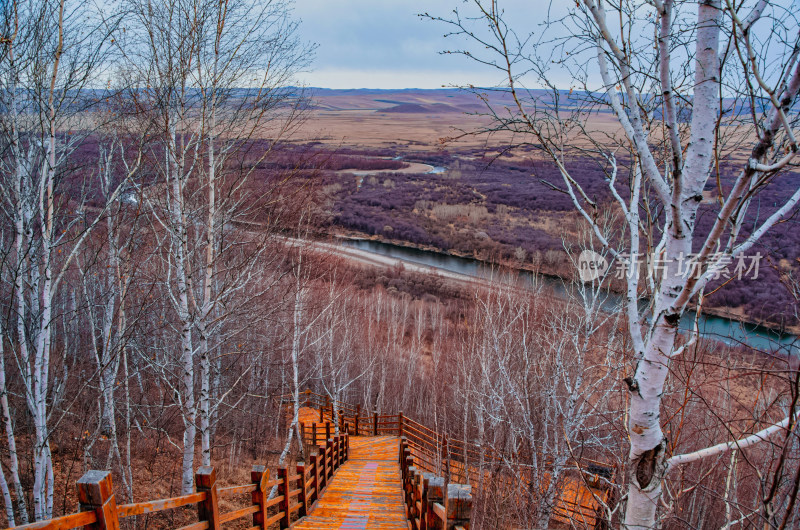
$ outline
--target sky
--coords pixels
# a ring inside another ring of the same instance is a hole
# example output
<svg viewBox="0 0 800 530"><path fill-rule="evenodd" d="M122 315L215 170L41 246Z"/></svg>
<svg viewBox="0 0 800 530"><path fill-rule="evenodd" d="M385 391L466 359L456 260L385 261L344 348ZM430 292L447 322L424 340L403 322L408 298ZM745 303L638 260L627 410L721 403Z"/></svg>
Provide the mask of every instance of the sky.
<svg viewBox="0 0 800 530"><path fill-rule="evenodd" d="M453 38L445 39L443 35L447 29L444 24L421 19L416 14L424 12L443 16L461 4L461 0L295 0L295 16L301 20L300 35L304 40L318 44L313 70L299 76L309 86L329 88L440 88L444 86L471 84L479 86L492 86L501 81L499 76L463 57L454 55L439 55L441 51L454 48L457 44ZM510 8L525 5L527 10L534 10L537 4L547 4L541 0L505 0Z"/></svg>
<svg viewBox="0 0 800 530"><path fill-rule="evenodd" d="M505 84L502 73L457 54L441 55L443 51L464 48L476 53L486 52L475 45L457 37L443 38L450 27L443 23L420 18L417 14L427 12L434 16L452 18L452 9L459 8L462 12L475 13L471 0L294 0L294 16L301 21L299 32L301 39L318 45L312 71L301 73L300 80L309 86L340 89L355 88L434 88L469 85L491 87ZM526 34L550 42L553 37L559 38L569 35L576 28L555 23L543 36L542 25L549 15L552 20L560 19L574 3L567 0L501 0L500 5L504 12L504 18L524 40ZM592 51L584 64L582 56L571 56L575 63L585 66L593 89L599 89L601 84ZM571 88L573 77L565 70L553 67L547 77L563 88ZM800 0L774 0L775 9L793 10ZM754 31L769 32L770 22L765 19ZM539 87L536 80L526 76L528 88ZM691 16L695 10L690 3L686 12ZM613 33L616 20L612 17L609 22ZM673 59L677 62L684 58L675 52ZM643 4L645 0L633 0L633 4ZM480 24L474 27L486 29L485 25Z"/></svg>

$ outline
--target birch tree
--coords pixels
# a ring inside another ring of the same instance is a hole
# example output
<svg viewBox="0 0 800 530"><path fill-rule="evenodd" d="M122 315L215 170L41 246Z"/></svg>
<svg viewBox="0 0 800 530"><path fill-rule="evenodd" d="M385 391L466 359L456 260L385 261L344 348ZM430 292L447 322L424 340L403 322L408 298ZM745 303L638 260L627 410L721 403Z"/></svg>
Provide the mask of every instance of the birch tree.
<svg viewBox="0 0 800 530"><path fill-rule="evenodd" d="M3 222L7 257L3 272L4 281L9 281L3 333L10 349L4 352L13 362L0 367L13 372L23 383L25 404L33 427L29 437L33 463L33 519L42 520L53 514L54 475L50 444L52 415L63 387L54 386L53 365L59 369L59 378L67 374L62 352L54 351L60 309L70 310L62 297L64 281L83 245L100 220L104 210L87 212L88 193L81 189L80 175L66 173L75 163L75 151L87 135L97 131L103 117L79 123L80 115L97 104L84 90L97 81L99 66L108 58L106 38L114 23L83 5L72 6L63 2L11 2L3 3L2 41L0 51L0 170ZM24 494L20 494L17 445L7 403L1 397L7 442L11 451L10 475L17 502L17 522L25 523L30 516ZM6 373L0 383L0 395L7 398ZM112 202L121 188L108 190Z"/></svg>
<svg viewBox="0 0 800 530"><path fill-rule="evenodd" d="M76 259L83 301L79 310L91 335L90 346L96 364L99 401L96 434L83 450L87 454L100 435L109 441L108 451L102 469L111 469L115 462L119 466L122 482L129 499L133 499L133 470L131 465L130 442L126 444L124 455L120 448L118 421L118 391L122 386L119 369L123 368L126 412L124 427L130 438L130 400L127 396L127 373L128 342L145 310L144 305L134 306L133 285L138 278L137 269L147 263L146 250L142 249L141 219L135 187L128 182L124 184L125 191L110 203L112 193L116 188L119 177L133 170L120 137L111 134L111 140L98 146L97 177L100 195L109 205L95 240L87 243L85 252ZM140 152L140 146L134 145L134 153Z"/></svg>
<svg viewBox="0 0 800 530"><path fill-rule="evenodd" d="M569 195L578 214L595 230L598 239L631 274L626 274L627 326L634 357L625 381L629 392L628 427L630 441L623 525L630 529L655 528L662 515L663 484L671 469L732 450L748 447L795 426L796 412L776 424L705 449L670 456L661 423L662 399L672 360L684 354L697 339L696 332L685 342L678 331L682 318L725 264L750 256L763 236L796 211L800 190L789 184L789 193L765 213L754 206L765 188L786 187L787 171L797 164L797 99L800 88L799 28L796 11L789 2L709 0L694 2L658 0L636 3L587 0L557 6L530 20L505 12L502 0L471 0L463 3L449 18L425 15L446 25L464 47L452 51L482 64L497 74L497 88L476 91L488 107L492 123L481 132L509 132L540 151L550 162L560 184L548 183ZM579 176L568 168L571 158L591 156L606 167L610 206L626 220L625 249L619 252L604 238L596 219L604 206L586 192ZM698 211L708 190L713 198L714 223L706 233L696 231ZM600 109L614 117L618 131L603 129L590 119ZM658 264L639 274L640 263ZM725 182L726 168L734 174Z"/></svg>
<svg viewBox="0 0 800 530"><path fill-rule="evenodd" d="M278 141L283 140L299 123L304 103L302 91L288 88L296 73L307 66L312 50L296 38L297 23L290 18L290 3L283 0L244 1L178 0L155 4L147 1L131 0L127 3L135 21L119 47L125 55L133 89L129 95L153 121L158 141L151 143L153 167L160 180L145 193L169 273L168 294L177 321L181 380L178 398L184 423L182 478L183 492L192 491L194 448L199 427L202 464L210 466L214 417L226 393L214 387L215 353L235 333L225 327L236 319L247 318L244 308L266 289L261 272L277 255L267 253L270 224L258 224L259 232L242 229L241 223L249 224L274 196L250 196L247 192L254 171ZM240 322L234 329L247 327Z"/></svg>
<svg viewBox="0 0 800 530"><path fill-rule="evenodd" d="M318 337L318 344L314 352L314 367L315 377L325 395L329 396L333 404L346 401L345 397L349 388L372 370L374 360L366 357L358 344L358 338L360 334L360 325L364 318L363 308L358 306L361 301L352 289L338 283L335 269L328 281L325 298L318 296L330 307L321 317L313 334ZM334 408L334 415L333 419L335 434L339 434L340 417L338 408Z"/></svg>

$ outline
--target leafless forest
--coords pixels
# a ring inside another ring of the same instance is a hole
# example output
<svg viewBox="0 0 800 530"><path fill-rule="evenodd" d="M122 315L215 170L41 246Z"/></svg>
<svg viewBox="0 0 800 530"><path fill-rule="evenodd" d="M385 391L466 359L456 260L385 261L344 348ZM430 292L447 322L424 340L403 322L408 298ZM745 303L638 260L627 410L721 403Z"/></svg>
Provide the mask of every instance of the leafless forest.
<svg viewBox="0 0 800 530"><path fill-rule="evenodd" d="M551 267L579 270L586 249L629 272L615 281L612 268L583 282L566 282L562 294L542 283L523 284L511 268L498 267L493 279L471 282L355 261L327 244L334 221L369 233L364 216L335 210L342 185L330 173L344 169L397 170L404 163L294 140L314 116L313 93L296 81L313 61L314 46L300 40L289 0L123 0L98 6L88 1L7 0L0 29L0 488L0 527L24 525L76 511L75 480L89 469L112 470L118 504L191 493L197 467L213 465L228 484L249 476L250 466L304 461L298 418L305 389L373 411L404 414L448 437L476 444L502 457L468 462L460 479L473 485L473 528L562 528L551 520L562 479L586 459L614 471L599 478L612 493L599 509L609 528L796 528L800 523L800 440L797 429L800 370L794 357L704 338L695 330L680 332L677 324L720 285L718 272L797 215L798 92L800 88L800 38L796 4L764 1L618 2L583 0L540 33L512 24L496 1L467 1L448 17L422 15L455 37L460 54L506 76L504 87L476 90L481 126L455 134L498 136L537 169L529 186L555 190L573 214ZM432 224L481 226L487 208L476 203L469 209L436 187L441 199L411 202ZM781 300L800 300L797 255L770 261ZM396 199L386 179L356 181L379 225L396 208L370 191L379 188ZM129 520L129 528L181 527L181 512ZM567 69L574 83L559 85L548 64ZM693 254L692 271L677 270L676 259ZM459 248L443 239L440 246L481 256L478 246ZM394 219L393 238L415 242ZM701 200L708 213L695 231ZM532 75L538 90L523 88Z"/></svg>

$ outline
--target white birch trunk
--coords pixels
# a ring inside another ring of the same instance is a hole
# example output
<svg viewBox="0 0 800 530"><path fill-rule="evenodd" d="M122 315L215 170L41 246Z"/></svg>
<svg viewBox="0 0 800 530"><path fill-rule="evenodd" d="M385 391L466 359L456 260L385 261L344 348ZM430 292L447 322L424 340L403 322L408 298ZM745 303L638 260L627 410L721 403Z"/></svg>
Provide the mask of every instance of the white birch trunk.
<svg viewBox="0 0 800 530"><path fill-rule="evenodd" d="M189 305L188 276L187 266L188 232L184 209L184 178L183 167L178 158L179 134L176 130L174 124L170 123L169 145L170 173L172 192L170 203L172 222L175 275L178 291L177 299L178 303L177 312L181 327L180 335L181 383L181 410L184 424L181 487L182 494L190 494L193 490L194 460L196 433L196 408L194 386L195 379L194 370L194 360L192 340L192 318Z"/></svg>
<svg viewBox="0 0 800 530"><path fill-rule="evenodd" d="M208 322L212 315L213 302L212 283L214 274L216 255L215 245L216 219L216 169L215 150L216 104L215 95L212 95L210 121L208 139L208 157L207 206L205 264L201 310L201 314L198 323L200 364L201 373L200 416L202 466L211 466L211 418L212 412L211 399L213 370L210 355Z"/></svg>
<svg viewBox="0 0 800 530"><path fill-rule="evenodd" d="M12 486L18 499L21 524L26 524L27 518L27 509L25 503L25 497L19 477L19 468L15 437L8 402L8 393L6 385L4 358L5 354L3 341L0 339L0 411L3 421L9 453L9 472ZM0 477L2 489L5 500L7 516L10 528L15 525L14 509L4 471L0 469ZM0 323L0 336L3 336L2 327Z"/></svg>
<svg viewBox="0 0 800 530"><path fill-rule="evenodd" d="M691 246L696 214L703 188L711 169L716 119L719 76L719 63L718 54L721 10L719 0L707 0L698 4L694 104L690 142L682 175L675 176L683 184L675 187L676 191L672 206L678 211L679 225L673 221L668 223L666 235L665 254L667 266L655 297L653 327L630 384L629 429L630 442L628 495L624 524L629 530L650 529L656 526L656 515L662 492L662 482L667 471L666 454L666 440L661 428L660 419L661 400L678 331L678 325L684 308L674 304L686 285L685 275L680 273L678 257L692 254ZM641 333L637 327L631 334Z"/></svg>

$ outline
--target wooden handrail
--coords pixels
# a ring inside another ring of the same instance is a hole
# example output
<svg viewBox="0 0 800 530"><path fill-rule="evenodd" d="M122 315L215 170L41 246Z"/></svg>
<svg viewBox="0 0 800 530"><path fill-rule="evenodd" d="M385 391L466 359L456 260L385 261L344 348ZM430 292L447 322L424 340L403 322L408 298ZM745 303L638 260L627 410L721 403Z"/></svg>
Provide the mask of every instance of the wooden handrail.
<svg viewBox="0 0 800 530"><path fill-rule="evenodd" d="M123 518L171 509L197 503L205 500L206 494L201 492L178 497L170 498L161 500L122 505L118 506L117 510L119 518Z"/></svg>
<svg viewBox="0 0 800 530"><path fill-rule="evenodd" d="M471 486L459 484L448 484L445 489L445 478L429 473L423 473L417 469L406 438L401 436L399 460L401 464L402 483L407 516L411 529L416 530L461 528L469 530L472 505Z"/></svg>
<svg viewBox="0 0 800 530"><path fill-rule="evenodd" d="M397 414L379 414L377 410L371 413L363 411L360 406L337 400L333 400L329 397L306 389L305 394L307 403L318 405L322 416L330 418L325 425L333 422L331 404L337 410L344 410L358 411L356 416L340 415L340 424L353 425L353 434L357 436L364 434L376 435L391 432L400 436L406 435L410 438L415 438L420 449L429 452L432 458L439 453L449 460L459 461L463 455L476 460L482 459L485 463L500 463L519 459L519 454L503 455L493 448L458 439L451 439L424 425L408 417L401 412ZM587 473L587 467L596 466L612 474L610 482L616 473L615 467L607 463L583 457L578 461L571 459L568 465L573 469L582 473ZM307 436L313 445L320 437L314 438ZM388 419L394 421L380 421ZM317 428L315 423L312 428ZM390 431L393 426L394 432Z"/></svg>
<svg viewBox="0 0 800 530"><path fill-rule="evenodd" d="M86 526L92 527L97 521L97 517L94 511L87 511L67 515L48 520L31 523L25 525L14 527L15 530L32 530L55 529L69 530Z"/></svg>
<svg viewBox="0 0 800 530"><path fill-rule="evenodd" d="M477 461L487 465L504 464L510 461L517 461L525 455L516 452L504 454L493 447L450 438L406 416L401 411L397 414L380 414L378 410L367 411L358 406L332 399L328 396L306 391L306 404L319 408L320 424L328 428L337 419L340 431L351 428L354 435L369 435L394 434L406 438L408 448L412 450L421 471L448 476L455 473L457 477L467 471L467 466L474 466ZM563 469L580 473L587 485L606 490L601 495L605 501L611 494L616 468L608 463L582 457L578 459L571 458ZM583 514L587 516L591 509L579 504L561 500L563 506L574 505L573 513L579 516ZM311 430L313 435L303 437L313 445L320 441L320 436L313 436L319 425L314 423ZM553 465L549 460L539 460L545 467ZM609 484L601 485L600 477ZM356 411L351 416L346 411Z"/></svg>
<svg viewBox="0 0 800 530"><path fill-rule="evenodd" d="M231 486L219 488L219 494L223 496L231 496L239 494L250 493L256 488L258 487L258 484L244 484L246 485Z"/></svg>
<svg viewBox="0 0 800 530"><path fill-rule="evenodd" d="M213 467L200 467L195 474L195 480L197 492L182 496L117 506L110 472L93 470L86 473L77 481L78 497L80 504L80 512L51 519L14 527L8 530L69 530L86 526L89 530L119 529L119 519L193 505L197 507L199 521L177 530L219 530L223 524L252 514L253 524L252 529L265 530L275 523L280 523L281 528L288 528L292 522L292 514L298 512L299 518L307 515L312 504L318 499L329 483L330 479L350 457L350 442L348 433L344 433L328 440L328 450L320 450L319 455L311 455L310 464L298 463L292 474L286 466L278 469L278 479L270 480L270 474L264 466L254 466L251 475L252 483L225 487L218 487L216 473ZM251 504L233 511L221 514L219 510L219 497L251 493ZM278 486L281 494L272 499L267 499L272 486ZM268 518L267 508L281 504L281 510Z"/></svg>

